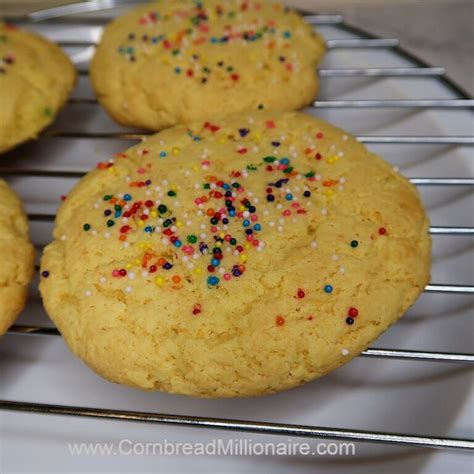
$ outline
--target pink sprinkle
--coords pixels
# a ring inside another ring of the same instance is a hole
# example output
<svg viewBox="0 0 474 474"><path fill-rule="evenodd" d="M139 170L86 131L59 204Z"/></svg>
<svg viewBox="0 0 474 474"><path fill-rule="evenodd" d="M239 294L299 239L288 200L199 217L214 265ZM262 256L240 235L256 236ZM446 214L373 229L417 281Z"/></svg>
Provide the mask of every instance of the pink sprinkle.
<svg viewBox="0 0 474 474"><path fill-rule="evenodd" d="M254 222L258 220L258 217L254 214L253 214L250 219Z"/></svg>
<svg viewBox="0 0 474 474"><path fill-rule="evenodd" d="M145 168L140 168L136 171L138 172L136 173L143 174L146 172Z"/></svg>
<svg viewBox="0 0 474 474"><path fill-rule="evenodd" d="M295 208L301 207L300 206L300 204L296 202L294 202L293 204L292 202L292 207Z"/></svg>
<svg viewBox="0 0 474 474"><path fill-rule="evenodd" d="M284 211L283 214L286 218L287 217L291 215L291 211L287 209L287 210Z"/></svg>
<svg viewBox="0 0 474 474"><path fill-rule="evenodd" d="M194 248L191 246L186 245L186 246L183 247L183 251L187 254L191 254L194 253Z"/></svg>
<svg viewBox="0 0 474 474"><path fill-rule="evenodd" d="M259 243L258 239L254 239L256 240L253 240L252 245L256 247L260 244Z"/></svg>
<svg viewBox="0 0 474 474"><path fill-rule="evenodd" d="M119 270L113 270L112 275L114 277L119 277L120 275Z"/></svg>
<svg viewBox="0 0 474 474"><path fill-rule="evenodd" d="M231 275L229 273L225 273L227 274L224 274L223 278L226 280L230 280L231 279Z"/></svg>
<svg viewBox="0 0 474 474"><path fill-rule="evenodd" d="M215 226L212 226L211 228L211 232L216 233L218 230L219 229Z"/></svg>
<svg viewBox="0 0 474 474"><path fill-rule="evenodd" d="M252 241L253 240L253 236L251 235L247 235L247 241Z"/></svg>
<svg viewBox="0 0 474 474"><path fill-rule="evenodd" d="M229 241L231 240L231 236L230 234L226 234L224 238L225 241Z"/></svg>
<svg viewBox="0 0 474 474"><path fill-rule="evenodd" d="M195 202L196 205L198 205L202 203L202 202L201 198L196 198L194 202Z"/></svg>

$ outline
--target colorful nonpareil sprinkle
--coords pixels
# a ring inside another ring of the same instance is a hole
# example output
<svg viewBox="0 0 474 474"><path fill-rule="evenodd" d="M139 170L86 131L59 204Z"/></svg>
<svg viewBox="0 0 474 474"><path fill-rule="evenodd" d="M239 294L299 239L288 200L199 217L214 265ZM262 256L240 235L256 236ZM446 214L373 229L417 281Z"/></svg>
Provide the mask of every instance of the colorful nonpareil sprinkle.
<svg viewBox="0 0 474 474"><path fill-rule="evenodd" d="M279 130L278 120L267 120L256 126L251 118L233 131L226 129L224 124L204 122L199 130L189 130L184 139L200 149L195 164L181 158L186 155L186 143L161 140L159 148L141 145L116 156L114 160L132 160L141 164L129 167L128 175L121 176L114 190L105 188L97 197L89 217L85 213L82 229L88 238L101 238L117 242L117 264L96 276L99 284L118 284L124 293L132 293L138 286L151 282L156 291L174 291L190 284L199 285L206 291L234 291L241 280L246 279L249 272L257 271L261 257L270 262L280 246L285 243L286 233L297 229L303 239L307 239L306 252L327 254L327 238L320 246L316 240L311 240L313 220L323 221L330 219L332 204L347 183L335 167L325 167L326 157L318 151L318 143L326 140L322 132L306 133L297 142L289 141L283 130ZM289 296L298 307L314 300L324 301L343 284L346 260L361 243L348 232L328 254L329 265L318 284L312 283L310 278L302 279L299 286L290 290ZM226 147L223 152L232 154L234 150L246 150L244 158L237 158L238 166L223 171L222 164L210 155L219 153L219 146ZM375 223L369 235L360 235L361 240L373 238L374 234L387 235L386 228ZM344 317L347 325L353 325L359 313L353 305ZM99 167L98 173L116 173L113 159L109 166ZM197 301L190 311L195 316L202 313L202 301ZM285 316L277 316L276 326L285 324ZM175 162L184 180L175 178ZM173 173L166 173L166 163L172 164ZM330 196L326 192L329 188L333 191ZM295 258L305 258L302 253ZM313 316L303 316L312 321Z"/></svg>

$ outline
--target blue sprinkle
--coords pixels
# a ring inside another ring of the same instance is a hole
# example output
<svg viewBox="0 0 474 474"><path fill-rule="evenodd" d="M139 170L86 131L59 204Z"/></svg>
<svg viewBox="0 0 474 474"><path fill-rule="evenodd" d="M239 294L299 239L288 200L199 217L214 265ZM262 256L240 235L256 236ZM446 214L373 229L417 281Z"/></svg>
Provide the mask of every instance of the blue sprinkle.
<svg viewBox="0 0 474 474"><path fill-rule="evenodd" d="M114 215L116 219L117 218L119 217L123 214L122 213L121 211L116 211Z"/></svg>
<svg viewBox="0 0 474 474"><path fill-rule="evenodd" d="M256 231L260 231L261 229L261 225L259 224L255 224L254 229Z"/></svg>
<svg viewBox="0 0 474 474"><path fill-rule="evenodd" d="M284 37L286 38L290 38L291 36L291 32L289 31L285 31L283 34Z"/></svg>
<svg viewBox="0 0 474 474"><path fill-rule="evenodd" d="M216 43L218 42L218 38L214 37L211 37L210 40L211 43Z"/></svg>
<svg viewBox="0 0 474 474"><path fill-rule="evenodd" d="M230 211L229 212L229 216L234 217L235 216L235 212L236 211L232 210Z"/></svg>
<svg viewBox="0 0 474 474"><path fill-rule="evenodd" d="M145 232L149 232L149 233L153 232L153 228L150 226L148 226L144 228Z"/></svg>
<svg viewBox="0 0 474 474"><path fill-rule="evenodd" d="M250 221L248 220L244 220L243 222L243 226L246 227L248 227L250 225Z"/></svg>
<svg viewBox="0 0 474 474"><path fill-rule="evenodd" d="M181 68L180 67L176 67L175 69L175 73L180 74L181 72Z"/></svg>
<svg viewBox="0 0 474 474"><path fill-rule="evenodd" d="M132 198L133 197L129 194L125 194L123 198L126 201L130 201Z"/></svg>
<svg viewBox="0 0 474 474"><path fill-rule="evenodd" d="M164 151L161 151L159 155L161 157L166 157L167 155L168 154Z"/></svg>
<svg viewBox="0 0 474 474"><path fill-rule="evenodd" d="M179 248L180 246L181 248L182 242L179 240L177 240L174 242L174 246Z"/></svg>
<svg viewBox="0 0 474 474"><path fill-rule="evenodd" d="M211 261L211 265L215 266L213 267L219 266L220 262L220 260L216 259L212 259Z"/></svg>
<svg viewBox="0 0 474 474"><path fill-rule="evenodd" d="M283 158L279 160L279 163L284 165L288 165L290 162L288 158Z"/></svg>
<svg viewBox="0 0 474 474"><path fill-rule="evenodd" d="M215 276L209 276L207 282L208 280L208 284L212 286L216 286L219 282L219 278Z"/></svg>
<svg viewBox="0 0 474 474"><path fill-rule="evenodd" d="M333 289L334 288L330 285L326 285L324 288L324 291L327 293L332 293Z"/></svg>
<svg viewBox="0 0 474 474"><path fill-rule="evenodd" d="M293 195L291 193L287 193L289 194L286 194L285 198L287 199L285 200L291 201L293 199Z"/></svg>

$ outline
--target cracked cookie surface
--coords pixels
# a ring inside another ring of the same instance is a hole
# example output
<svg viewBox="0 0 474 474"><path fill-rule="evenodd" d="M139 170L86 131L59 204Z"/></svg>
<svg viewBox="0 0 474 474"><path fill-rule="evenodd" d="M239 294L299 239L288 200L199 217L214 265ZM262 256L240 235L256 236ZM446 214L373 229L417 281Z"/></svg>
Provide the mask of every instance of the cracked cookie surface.
<svg viewBox="0 0 474 474"><path fill-rule="evenodd" d="M221 117L237 112L262 108L277 110L295 110L310 104L316 95L318 84L316 69L322 59L325 47L322 38L296 13L278 4L252 0L206 0L198 2L190 0L163 1L143 5L111 22L105 30L91 65L91 80L99 100L112 117L123 125L154 130L209 117Z"/></svg>
<svg viewBox="0 0 474 474"><path fill-rule="evenodd" d="M415 187L349 135L323 121L301 113L258 112L168 129L149 138L108 162L101 163L74 188L61 207L56 220L53 243L47 247L40 266L46 274L39 285L48 312L72 350L103 378L128 385L202 397L225 397L259 395L290 388L326 374L355 357L405 312L429 282L431 245L428 220Z"/></svg>
<svg viewBox="0 0 474 474"><path fill-rule="evenodd" d="M38 136L39 132L49 125L68 98L75 82L76 74L74 67L64 52L56 45L48 40L37 35L0 22L0 153L8 150L21 143Z"/></svg>
<svg viewBox="0 0 474 474"><path fill-rule="evenodd" d="M19 199L5 181L0 180L0 300L0 335L4 334L11 325L24 306L27 297L28 285L32 277L34 268L34 252L33 247L29 239L27 219Z"/></svg>

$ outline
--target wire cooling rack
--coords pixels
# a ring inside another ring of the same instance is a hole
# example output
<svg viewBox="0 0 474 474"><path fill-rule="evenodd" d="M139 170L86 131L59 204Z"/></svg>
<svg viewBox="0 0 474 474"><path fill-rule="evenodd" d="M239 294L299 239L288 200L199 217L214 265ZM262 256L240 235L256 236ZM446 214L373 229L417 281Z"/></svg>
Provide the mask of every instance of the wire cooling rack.
<svg viewBox="0 0 474 474"><path fill-rule="evenodd" d="M433 448L474 449L474 440L436 436L420 436L403 433L385 432L230 419L93 408L74 406L54 405L7 400L0 400L0 409L4 410L153 423L296 437L319 438ZM316 100L312 106L317 109L401 109L413 111L438 110L448 113L453 110L470 110L474 105L474 101L447 77L443 67L432 67L400 48L397 38L377 38L346 24L341 15L306 15L306 21L313 25L335 25L341 31L353 34L356 38L329 39L327 43L328 53L340 49L390 50L408 62L408 66L390 66L355 68L328 68L318 71L323 82L325 78L351 78L370 81L376 78L423 78L427 81L437 81L450 90L454 98L412 99L342 100L332 99ZM71 32L58 38L58 43L65 48L83 48L90 57L103 24L111 18L106 9L139 2L103 0L44 10L24 17L8 20L22 26L31 27L38 24L56 26L71 26ZM377 348L368 348L360 357L451 364L474 365L474 354L463 353ZM358 140L368 144L466 147L474 144L474 137L466 135L373 135L359 135ZM43 133L42 140L49 143L53 140L89 140L91 148L96 140L111 140L122 148L127 147L122 142L139 140L144 134L138 131L122 130L76 130L71 123L59 129L53 128ZM0 174L7 177L50 178L62 180L80 178L88 169L45 168L28 161L23 164L4 159L1 164ZM420 187L462 187L471 191L474 184L474 177L414 177L411 182ZM460 295L474 295L474 284L430 283L424 292ZM433 236L465 237L474 236L474 227L433 225L430 230ZM59 336L55 328L29 324L12 326L8 333L20 335ZM98 107L96 98L73 96L68 107L81 106ZM30 212L31 223L52 223L55 214L50 212ZM83 38L74 27L95 33L96 39ZM95 11L95 16L75 16L71 14ZM87 67L79 65L79 76L87 76Z"/></svg>

